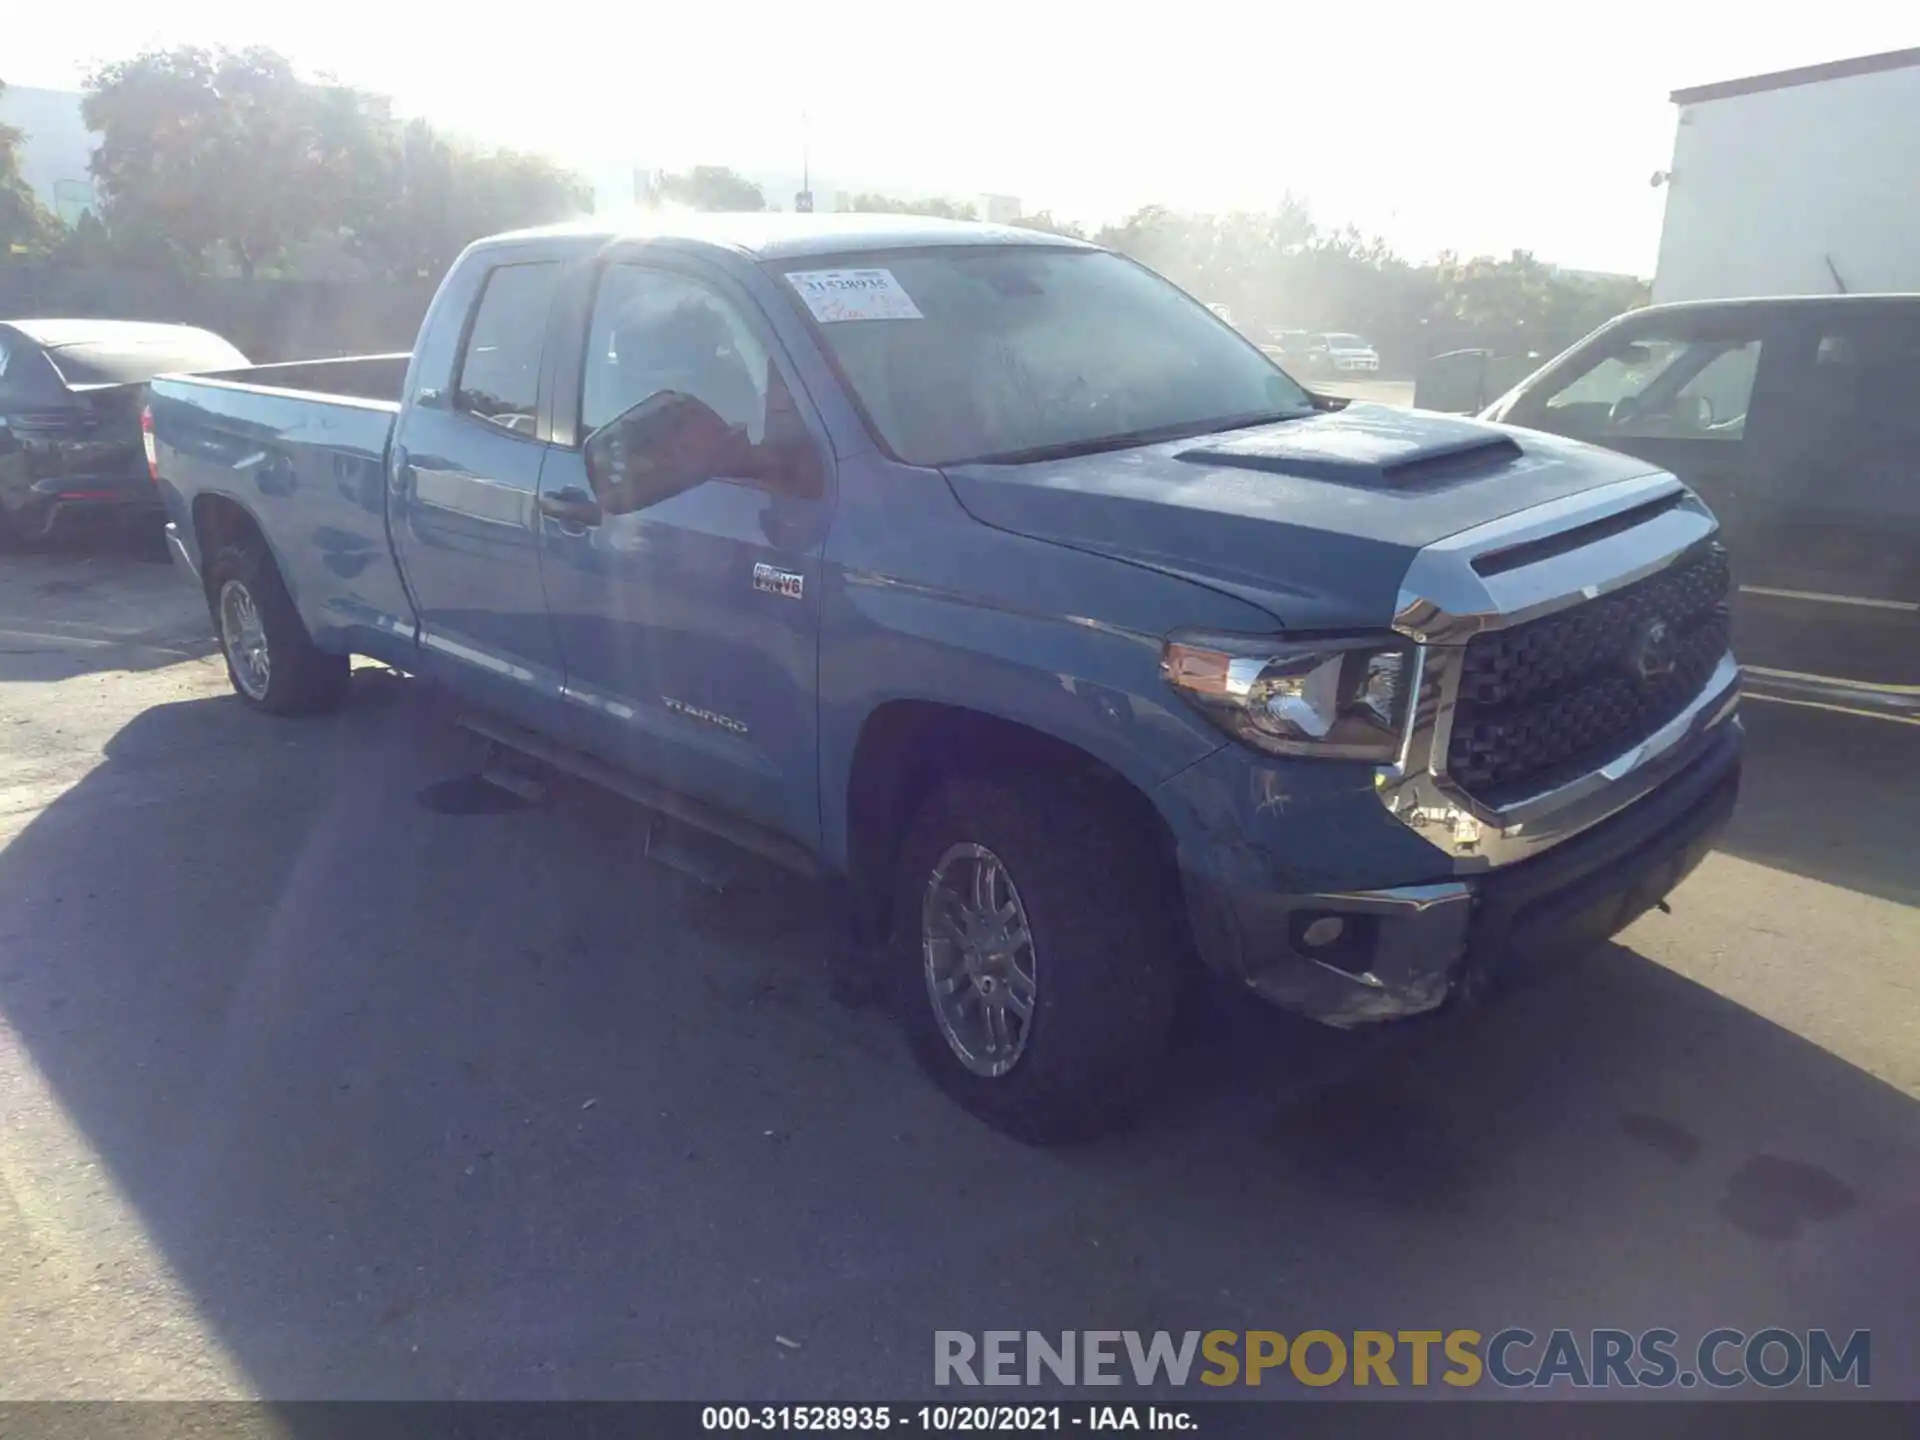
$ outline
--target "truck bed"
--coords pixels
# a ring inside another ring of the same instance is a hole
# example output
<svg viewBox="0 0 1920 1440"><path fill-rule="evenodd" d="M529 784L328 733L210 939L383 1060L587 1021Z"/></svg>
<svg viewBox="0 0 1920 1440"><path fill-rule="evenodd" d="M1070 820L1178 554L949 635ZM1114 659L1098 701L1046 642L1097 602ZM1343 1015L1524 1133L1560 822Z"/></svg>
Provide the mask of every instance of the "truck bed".
<svg viewBox="0 0 1920 1440"><path fill-rule="evenodd" d="M253 518L273 546L282 576L313 637L323 648L358 651L402 664L411 654L416 620L388 543L385 464L410 358L404 354L250 367L207 375L159 377L149 391L170 534L186 559L202 570L209 557L201 553L206 517L228 499Z"/></svg>
<svg viewBox="0 0 1920 1440"><path fill-rule="evenodd" d="M202 374L197 378L216 380L224 384L368 401L398 409L411 354L397 353L312 361L298 361L254 366Z"/></svg>

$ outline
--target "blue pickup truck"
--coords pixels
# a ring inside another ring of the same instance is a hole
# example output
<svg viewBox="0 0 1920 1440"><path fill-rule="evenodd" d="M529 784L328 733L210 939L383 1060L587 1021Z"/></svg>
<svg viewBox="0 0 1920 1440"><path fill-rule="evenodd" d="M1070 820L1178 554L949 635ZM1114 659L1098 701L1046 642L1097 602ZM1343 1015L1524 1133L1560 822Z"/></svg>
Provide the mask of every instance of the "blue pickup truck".
<svg viewBox="0 0 1920 1440"><path fill-rule="evenodd" d="M1099 248L1019 229L885 217L773 215L686 218L647 232L594 223L509 234L470 246L443 281L412 353L159 379L151 388L151 457L177 558L204 590L240 698L275 716L326 710L349 693L349 657L361 653L446 685L498 743L632 796L673 822L842 885L923 1067L963 1106L1037 1142L1085 1135L1125 1118L1149 1090L1182 977L1209 969L1267 1000L1341 1027L1412 1016L1612 933L1661 900L1710 847L1733 806L1739 773L1738 669L1728 647L1728 566L1712 514L1669 473L1562 437L1312 395L1201 304L1137 264Z"/></svg>

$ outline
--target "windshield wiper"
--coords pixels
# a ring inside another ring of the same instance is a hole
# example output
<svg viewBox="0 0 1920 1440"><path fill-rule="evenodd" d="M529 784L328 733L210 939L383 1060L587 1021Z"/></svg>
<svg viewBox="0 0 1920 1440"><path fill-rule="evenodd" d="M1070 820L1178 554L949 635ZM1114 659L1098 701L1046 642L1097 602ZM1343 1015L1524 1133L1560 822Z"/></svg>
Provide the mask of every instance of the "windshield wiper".
<svg viewBox="0 0 1920 1440"><path fill-rule="evenodd" d="M1277 411L1198 422L1183 422L1080 440L1024 448L942 463L948 465L1015 465L1073 458L1305 418L1315 412L1310 409L1299 411Z"/></svg>

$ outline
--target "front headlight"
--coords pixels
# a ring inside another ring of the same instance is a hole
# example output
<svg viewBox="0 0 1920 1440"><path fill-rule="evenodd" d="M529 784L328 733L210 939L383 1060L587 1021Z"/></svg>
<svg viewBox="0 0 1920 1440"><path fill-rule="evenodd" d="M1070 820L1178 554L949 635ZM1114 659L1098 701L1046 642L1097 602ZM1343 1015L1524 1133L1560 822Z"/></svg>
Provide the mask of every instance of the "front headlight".
<svg viewBox="0 0 1920 1440"><path fill-rule="evenodd" d="M1413 666L1410 646L1398 637L1375 635L1284 639L1206 633L1176 635L1164 646L1162 668L1168 682L1230 734L1273 754L1389 762L1397 756Z"/></svg>

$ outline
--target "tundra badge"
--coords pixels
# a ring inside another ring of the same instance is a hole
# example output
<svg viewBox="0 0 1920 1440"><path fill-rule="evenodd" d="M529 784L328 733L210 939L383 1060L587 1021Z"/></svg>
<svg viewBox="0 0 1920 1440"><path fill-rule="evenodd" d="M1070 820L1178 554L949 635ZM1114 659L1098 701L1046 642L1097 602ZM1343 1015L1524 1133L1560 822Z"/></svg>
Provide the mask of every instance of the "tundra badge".
<svg viewBox="0 0 1920 1440"><path fill-rule="evenodd" d="M753 566L753 585L756 590L797 600L803 597L804 579L802 574L779 569L763 561Z"/></svg>

